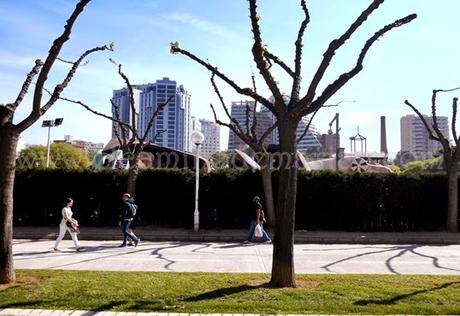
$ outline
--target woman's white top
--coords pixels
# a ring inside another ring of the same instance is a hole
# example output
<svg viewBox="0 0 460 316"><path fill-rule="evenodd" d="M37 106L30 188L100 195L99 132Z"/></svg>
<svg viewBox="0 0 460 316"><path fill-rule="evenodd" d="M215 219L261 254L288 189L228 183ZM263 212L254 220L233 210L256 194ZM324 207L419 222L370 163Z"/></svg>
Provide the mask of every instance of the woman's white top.
<svg viewBox="0 0 460 316"><path fill-rule="evenodd" d="M67 220L65 219L71 219L73 214L73 213L70 207L64 207L62 210L62 219L61 224L65 224Z"/></svg>

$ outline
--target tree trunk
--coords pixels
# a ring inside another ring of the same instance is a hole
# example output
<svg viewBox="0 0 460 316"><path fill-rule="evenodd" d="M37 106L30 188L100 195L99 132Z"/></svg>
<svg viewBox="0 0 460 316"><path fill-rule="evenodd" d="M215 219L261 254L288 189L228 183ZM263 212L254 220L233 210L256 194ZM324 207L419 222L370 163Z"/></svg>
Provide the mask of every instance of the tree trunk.
<svg viewBox="0 0 460 316"><path fill-rule="evenodd" d="M0 129L0 234L1 238L0 255L0 284L11 283L15 281L15 274L13 260L12 244L13 234L13 194L15 173L16 157L16 151L19 135L13 131L13 128L9 126L2 126Z"/></svg>
<svg viewBox="0 0 460 316"><path fill-rule="evenodd" d="M456 163L455 163L449 159L445 159L447 172L448 186L448 201L447 224L447 228L448 232L456 233L458 230L458 181L457 176Z"/></svg>
<svg viewBox="0 0 460 316"><path fill-rule="evenodd" d="M276 211L276 222L274 240L272 274L270 284L276 287L295 287L294 256L293 250L294 234L294 226L297 188L296 138L296 132L297 122L283 122L278 125L279 130L280 150L281 150L280 161L280 174L278 192L278 198Z"/></svg>
<svg viewBox="0 0 460 316"><path fill-rule="evenodd" d="M267 220L269 225L274 228L276 223L275 219L274 204L273 193L272 182L271 175L272 177L271 165L271 161L268 152L262 159L260 164L261 166L261 174L263 187L264 191L265 201L265 208L267 215Z"/></svg>
<svg viewBox="0 0 460 316"><path fill-rule="evenodd" d="M138 163L138 154L133 156L133 158L129 160L129 164L130 164L128 176L127 187L127 193L134 197L136 192L136 187L139 170Z"/></svg>

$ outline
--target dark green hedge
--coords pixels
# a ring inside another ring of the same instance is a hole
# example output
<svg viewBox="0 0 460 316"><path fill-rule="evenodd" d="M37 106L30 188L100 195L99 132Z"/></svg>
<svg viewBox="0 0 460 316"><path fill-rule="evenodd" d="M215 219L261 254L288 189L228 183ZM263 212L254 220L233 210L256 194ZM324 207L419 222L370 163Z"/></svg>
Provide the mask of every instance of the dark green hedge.
<svg viewBox="0 0 460 316"><path fill-rule="evenodd" d="M312 230L377 231L434 230L444 229L446 217L447 199L446 176L438 174L415 175L351 174L322 171L318 172L303 172L299 173L296 218L296 228ZM67 196L75 200L73 211L83 225L105 226L117 224L121 198L126 188L126 173L109 171L99 172L68 172L57 170L32 171L18 171L16 175L14 203L14 220L16 225L54 225L60 222L62 202ZM191 170L156 169L142 171L139 175L136 198L139 208L140 224L191 228L193 223L195 176ZM251 199L254 195L263 195L260 175L256 172L244 170L222 170L200 176L200 223L202 228L246 228L252 216ZM273 176L276 199L277 176L276 171Z"/></svg>

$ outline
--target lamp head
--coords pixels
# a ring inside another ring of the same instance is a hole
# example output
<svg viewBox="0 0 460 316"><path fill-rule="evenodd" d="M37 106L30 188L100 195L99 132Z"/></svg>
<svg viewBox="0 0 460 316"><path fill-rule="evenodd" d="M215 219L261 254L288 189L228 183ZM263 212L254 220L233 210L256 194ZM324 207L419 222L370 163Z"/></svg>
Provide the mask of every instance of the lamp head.
<svg viewBox="0 0 460 316"><path fill-rule="evenodd" d="M205 138L203 134L199 131L193 131L191 134L191 141L197 145L197 146L201 144L204 140Z"/></svg>

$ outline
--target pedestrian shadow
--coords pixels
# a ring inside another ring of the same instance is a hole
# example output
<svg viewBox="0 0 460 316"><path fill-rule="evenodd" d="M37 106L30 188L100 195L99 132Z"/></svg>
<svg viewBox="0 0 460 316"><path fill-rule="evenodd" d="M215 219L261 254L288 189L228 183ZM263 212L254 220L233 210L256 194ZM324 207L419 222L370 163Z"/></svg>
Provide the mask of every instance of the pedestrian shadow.
<svg viewBox="0 0 460 316"><path fill-rule="evenodd" d="M187 298L182 301L191 302L195 302L200 301L217 299L228 296L234 294L240 293L253 290L264 287L269 287L268 283L257 285L246 285L248 284L236 286L216 289L211 291Z"/></svg>
<svg viewBox="0 0 460 316"><path fill-rule="evenodd" d="M221 246L215 248L228 249L229 249L245 247L250 247L258 245L261 245L265 243L261 242L254 242L248 243L241 242L237 243L234 243L228 244Z"/></svg>
<svg viewBox="0 0 460 316"><path fill-rule="evenodd" d="M397 302L402 300L419 294L426 293L443 289L460 283L459 281L455 281L457 282L451 282L445 283L439 286L427 289L419 290L410 293L397 295L386 299L364 300L360 300L353 303L355 305L364 306L373 304L376 305L389 305L397 303Z"/></svg>

